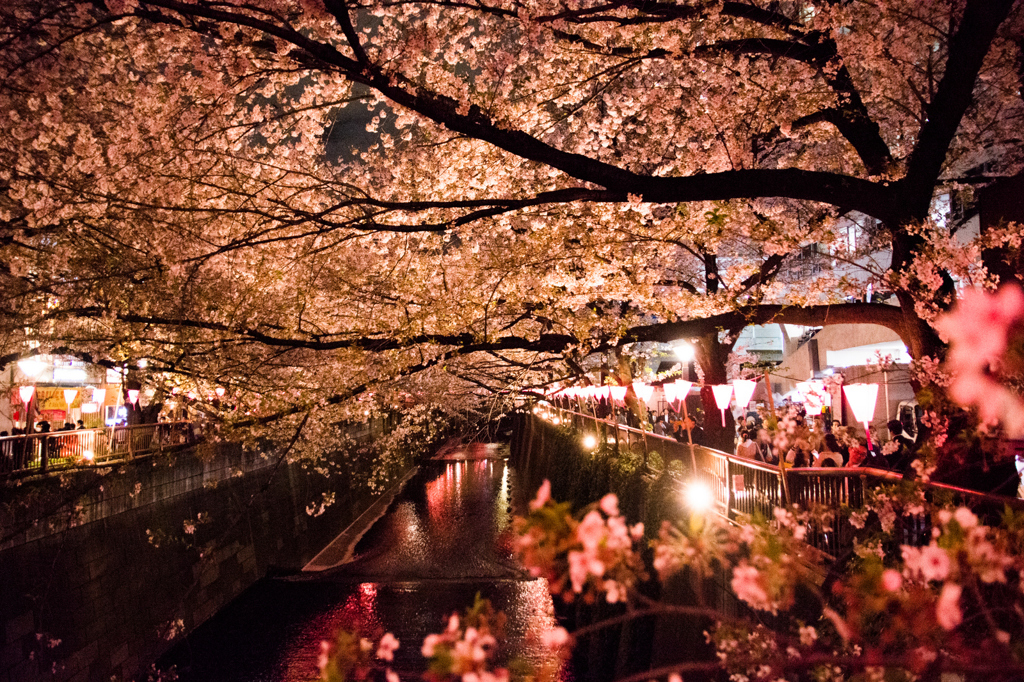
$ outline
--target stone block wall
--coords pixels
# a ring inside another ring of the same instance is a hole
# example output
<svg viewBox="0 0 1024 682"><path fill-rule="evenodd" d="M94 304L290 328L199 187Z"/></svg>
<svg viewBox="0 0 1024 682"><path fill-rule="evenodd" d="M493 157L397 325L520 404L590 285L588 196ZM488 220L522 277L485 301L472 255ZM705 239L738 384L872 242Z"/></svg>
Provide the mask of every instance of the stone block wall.
<svg viewBox="0 0 1024 682"><path fill-rule="evenodd" d="M190 452L137 462L117 470L66 475L0 491L8 504L19 494L27 499L52 500L63 490L73 491L74 500L29 526L0 534L0 611L0 682L131 679L139 675L180 636L198 626L268 571L297 571L374 501L369 492L340 475L330 481L299 466L245 455L239 449L226 446L206 451L201 458ZM318 516L307 514L307 507L317 507L326 492L335 494L335 503Z"/></svg>

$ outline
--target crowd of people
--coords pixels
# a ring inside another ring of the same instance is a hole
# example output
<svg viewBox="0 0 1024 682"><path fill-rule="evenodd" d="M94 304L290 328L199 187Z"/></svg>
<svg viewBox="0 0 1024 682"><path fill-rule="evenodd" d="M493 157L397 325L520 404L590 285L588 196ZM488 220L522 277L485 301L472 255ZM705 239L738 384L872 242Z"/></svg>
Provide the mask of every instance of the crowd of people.
<svg viewBox="0 0 1024 682"><path fill-rule="evenodd" d="M907 435L900 420L890 420L887 425L889 439L883 444L877 436L869 442L866 436L857 434L849 427L843 427L835 421L826 432L820 420L814 425L819 429L810 429L804 437L794 439L783 455L774 444L768 430L750 425L741 426L737 438L736 455L774 465L779 464L779 459L784 456L786 465L797 467L865 467L892 471L906 475L912 472L911 463L914 459L915 441ZM798 426L803 426L802 419L798 417Z"/></svg>
<svg viewBox="0 0 1024 682"><path fill-rule="evenodd" d="M798 427L806 432L806 437L798 438L782 454L773 441L772 435L760 422L759 418L752 416L738 425L735 450L737 456L778 466L780 457L785 457L786 464L793 467L867 467L892 471L905 474L912 471L910 465L914 458L915 441L907 434L900 420L892 420L887 423L888 438L883 440L873 433L870 445L866 436L857 434L853 427L844 427L837 421L829 422L823 419L806 420L803 416L796 417ZM674 437L681 442L687 442L686 421L667 412L652 414L654 432L659 435ZM696 444L703 444L703 431L699 421L689 421L692 440Z"/></svg>

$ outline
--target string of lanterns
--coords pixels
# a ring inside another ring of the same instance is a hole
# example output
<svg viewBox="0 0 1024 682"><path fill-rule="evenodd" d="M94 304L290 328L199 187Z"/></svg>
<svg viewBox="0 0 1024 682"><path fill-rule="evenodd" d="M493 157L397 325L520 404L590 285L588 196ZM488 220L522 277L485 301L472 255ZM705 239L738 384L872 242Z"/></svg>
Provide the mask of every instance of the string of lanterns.
<svg viewBox="0 0 1024 682"><path fill-rule="evenodd" d="M604 400L625 407L628 390L631 386L638 400L646 404L653 396L656 385L634 380L631 385L573 386L553 390L547 393L548 398L565 398L592 401ZM721 412L722 426L726 426L725 412L733 404L741 411L747 408L760 380L735 379L731 383L711 386L716 405ZM857 421L865 425L865 430L874 417L879 384L849 384L841 387ZM685 410L685 400L694 384L689 381L678 380L660 385L670 409L678 413ZM803 396L820 398L827 393L822 386L813 385L821 382L804 382L798 385L798 390Z"/></svg>

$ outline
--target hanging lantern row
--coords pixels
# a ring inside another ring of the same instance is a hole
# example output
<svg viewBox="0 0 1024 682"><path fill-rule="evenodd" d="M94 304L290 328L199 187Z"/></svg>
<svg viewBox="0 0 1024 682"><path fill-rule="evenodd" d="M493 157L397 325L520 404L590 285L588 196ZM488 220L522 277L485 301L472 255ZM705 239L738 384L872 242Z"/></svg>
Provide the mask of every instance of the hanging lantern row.
<svg viewBox="0 0 1024 682"><path fill-rule="evenodd" d="M746 410L757 387L758 380L735 379L731 384L711 385L717 407L721 410L722 426L726 427L725 412L733 401L740 410ZM878 392L878 384L851 384L843 386L843 390L858 422L864 423L870 447L870 433L867 427L873 418ZM562 388L548 393L549 397L565 397L573 399L598 400L613 400L619 404L624 404L628 386L583 386ZM672 410L679 412L693 385L691 381L678 380L661 385L666 401ZM830 396L820 380L799 384L806 399L828 406ZM646 404L653 395L655 386L637 381L631 384L638 398ZM31 399L31 391L27 399L21 394L26 403Z"/></svg>
<svg viewBox="0 0 1024 682"><path fill-rule="evenodd" d="M549 392L548 396L553 398L564 397L572 399L601 400L610 400L623 406L629 386L585 386L583 387L569 387ZM724 412L728 407L734 395L738 407L745 410L757 386L757 381L745 380L736 380L731 384L712 386L716 402L722 413L723 427L725 423ZM679 413L680 409L674 403L684 400L693 386L693 382L681 380L661 385L665 398L671 409ZM630 385L640 401L647 403L654 394L655 386L637 380Z"/></svg>

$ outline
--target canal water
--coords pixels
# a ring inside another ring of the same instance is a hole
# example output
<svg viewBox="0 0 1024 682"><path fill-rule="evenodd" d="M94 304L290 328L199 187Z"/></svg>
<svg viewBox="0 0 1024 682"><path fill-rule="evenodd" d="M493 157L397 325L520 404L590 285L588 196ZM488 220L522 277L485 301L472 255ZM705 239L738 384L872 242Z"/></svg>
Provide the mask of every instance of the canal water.
<svg viewBox="0 0 1024 682"><path fill-rule="evenodd" d="M449 453L450 461L433 461L421 467L384 514L355 545L352 561L324 571L261 580L162 658L159 668L176 667L180 679L189 682L307 682L318 678L317 660L322 640L331 640L339 629L358 629L374 638L391 631L401 642L393 667L405 679L417 678L426 668L419 649L426 634L443 631L450 615L471 606L478 592L507 615L505 655L539 663L546 655L538 637L555 625L552 602L545 581L530 579L513 558L511 524L515 500L529 496L518 488L516 473L494 449Z"/></svg>

